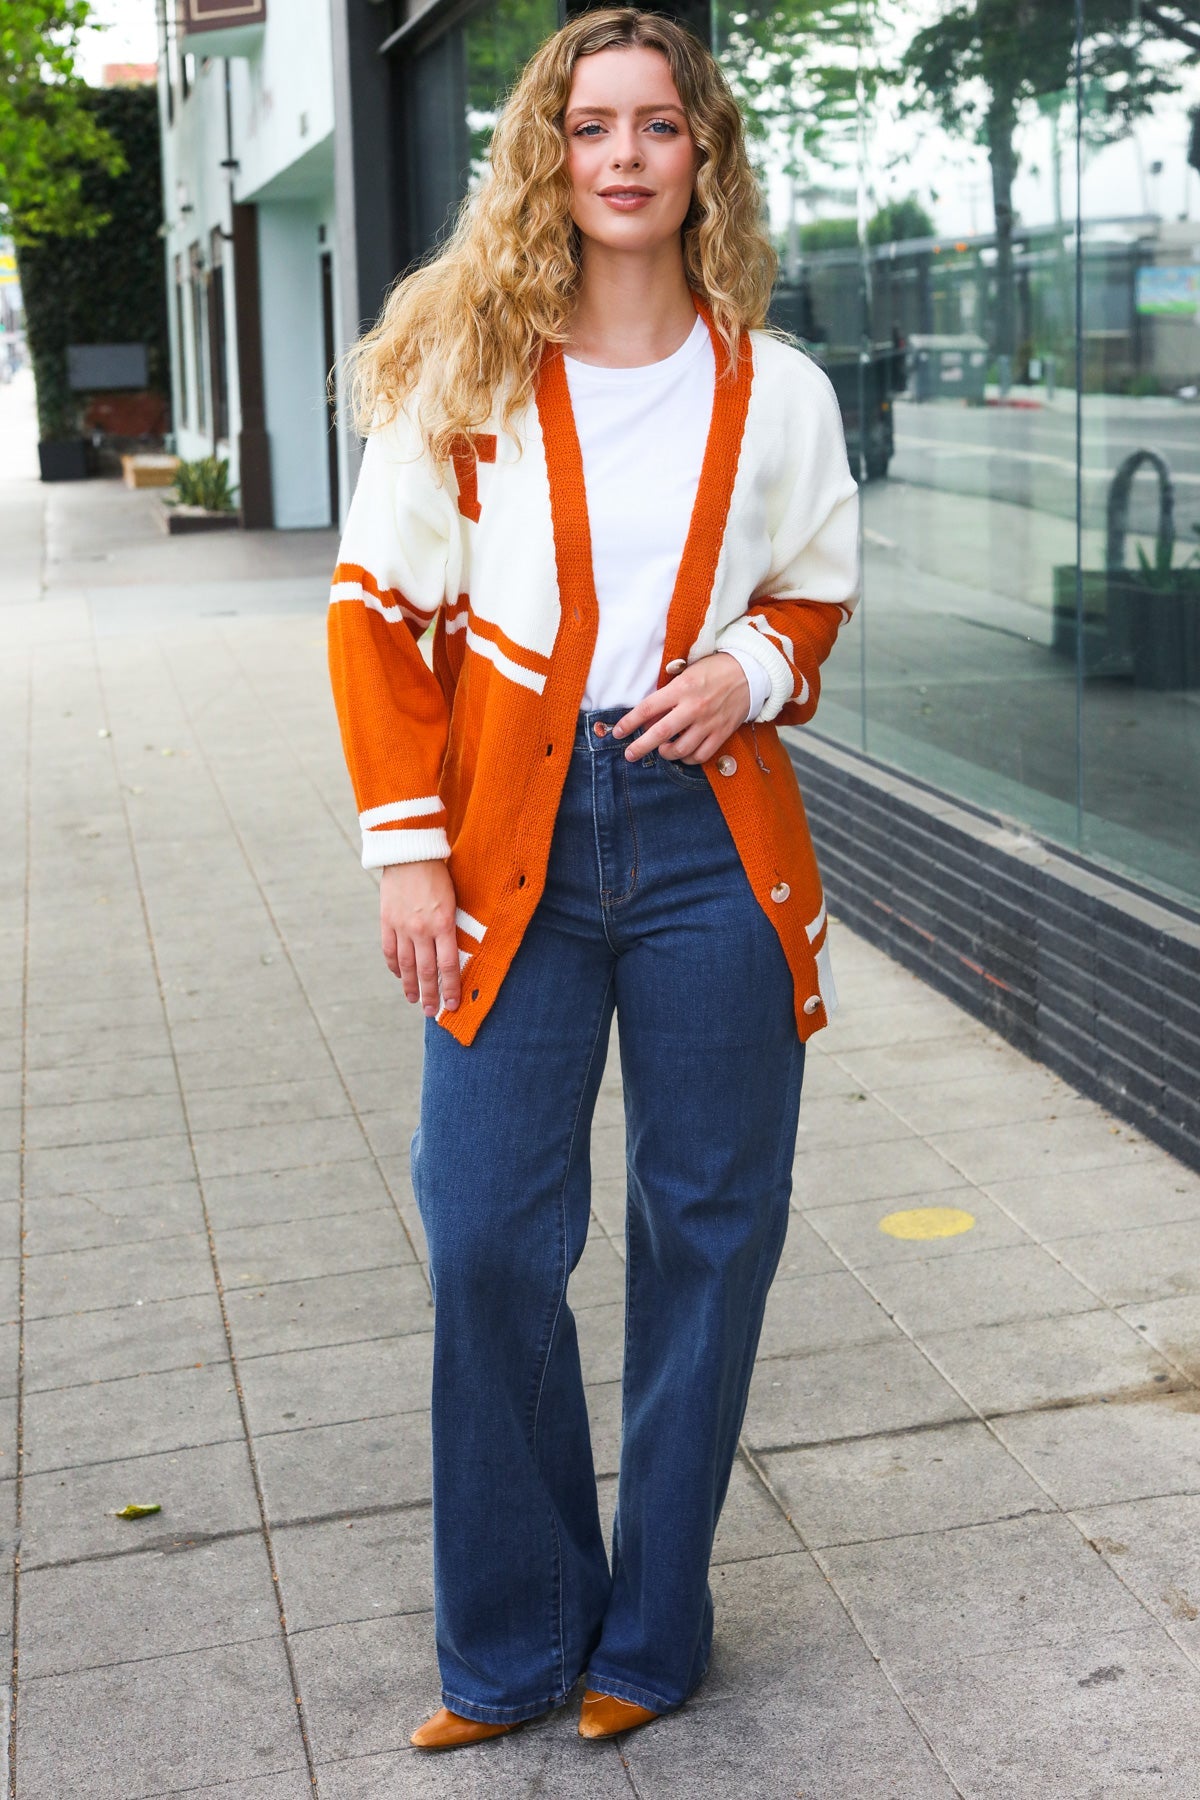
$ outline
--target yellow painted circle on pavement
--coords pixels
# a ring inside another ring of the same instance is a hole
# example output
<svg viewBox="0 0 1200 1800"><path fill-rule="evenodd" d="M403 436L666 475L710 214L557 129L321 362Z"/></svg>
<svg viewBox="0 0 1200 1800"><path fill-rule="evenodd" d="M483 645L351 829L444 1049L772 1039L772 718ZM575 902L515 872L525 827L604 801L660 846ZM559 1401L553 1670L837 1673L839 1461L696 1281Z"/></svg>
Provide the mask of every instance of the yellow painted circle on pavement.
<svg viewBox="0 0 1200 1800"><path fill-rule="evenodd" d="M963 1209L946 1206L928 1206L891 1212L879 1221L879 1229L897 1238L915 1240L933 1239L961 1234L973 1228L976 1222L975 1217Z"/></svg>

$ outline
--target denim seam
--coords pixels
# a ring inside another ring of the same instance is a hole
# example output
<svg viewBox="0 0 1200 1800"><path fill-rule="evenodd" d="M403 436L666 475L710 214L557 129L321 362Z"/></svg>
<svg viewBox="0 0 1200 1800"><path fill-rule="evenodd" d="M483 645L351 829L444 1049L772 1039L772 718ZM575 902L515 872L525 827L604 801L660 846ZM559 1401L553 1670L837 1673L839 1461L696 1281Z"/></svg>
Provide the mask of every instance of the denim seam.
<svg viewBox="0 0 1200 1800"><path fill-rule="evenodd" d="M574 1156L580 1114L605 1015L605 1009L613 978L611 971L599 1005L591 1043L574 1112L559 1196L559 1216L561 1253L561 1284L543 1354L532 1423L532 1443L535 1466L538 1466L538 1427L546 1374L569 1279L567 1244L566 1191ZM563 1622L562 1557L557 1520L551 1506L550 1517L556 1560L555 1579L558 1621L557 1656L560 1683L565 1677L565 1646Z"/></svg>
<svg viewBox="0 0 1200 1800"><path fill-rule="evenodd" d="M635 816L629 789L629 779L630 771L628 765L622 770L622 786L633 849L633 865L629 883L625 890L619 895L608 894L607 904L614 907L623 904L633 896L637 886L640 861L638 840Z"/></svg>
<svg viewBox="0 0 1200 1800"><path fill-rule="evenodd" d="M465 1717L488 1723L521 1723L537 1717L563 1703L569 1696L576 1683L547 1698L530 1701L513 1707L497 1707L487 1706L455 1694L446 1688L441 1689L443 1705Z"/></svg>
<svg viewBox="0 0 1200 1800"><path fill-rule="evenodd" d="M586 1685L588 1689L639 1705L660 1714L676 1710L690 1695L694 1688L681 1699L670 1698L647 1689L604 1674L590 1665L586 1673Z"/></svg>

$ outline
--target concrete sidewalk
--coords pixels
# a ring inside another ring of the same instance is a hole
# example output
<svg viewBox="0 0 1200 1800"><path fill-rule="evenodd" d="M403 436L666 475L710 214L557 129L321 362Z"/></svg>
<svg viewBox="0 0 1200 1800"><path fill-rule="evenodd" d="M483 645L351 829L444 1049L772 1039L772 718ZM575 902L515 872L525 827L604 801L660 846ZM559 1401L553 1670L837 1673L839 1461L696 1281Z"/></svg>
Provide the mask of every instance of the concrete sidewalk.
<svg viewBox="0 0 1200 1800"><path fill-rule="evenodd" d="M553 1800L888 1800L1195 1797L1200 1645L1200 1182L840 928L833 943L844 1008L811 1046L790 1226L713 1571L718 1642L704 1688L683 1710L618 1743L581 1744L571 1706L511 1737L439 1760L407 1749L407 1732L439 1699L431 1616L427 1415L431 1310L406 1161L420 1078L421 1024L384 968L326 681L323 615L331 536L159 541L141 498L107 485L45 490L18 470L3 486L0 1093L4 1528L15 1551L15 1794L21 1799L399 1800L401 1796L549 1796ZM571 1292L581 1327L606 1509L617 1464L623 1281L621 1100L614 1047L596 1121L594 1230ZM113 1517L129 1501L161 1504L137 1522Z"/></svg>

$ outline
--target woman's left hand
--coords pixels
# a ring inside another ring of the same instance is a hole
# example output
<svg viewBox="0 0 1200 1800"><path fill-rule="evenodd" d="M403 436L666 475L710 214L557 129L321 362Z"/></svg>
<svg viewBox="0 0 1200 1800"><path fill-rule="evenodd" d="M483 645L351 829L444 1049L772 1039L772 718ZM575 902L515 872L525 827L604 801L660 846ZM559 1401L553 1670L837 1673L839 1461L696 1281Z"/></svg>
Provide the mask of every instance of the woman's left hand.
<svg viewBox="0 0 1200 1800"><path fill-rule="evenodd" d="M703 762L714 755L744 721L750 701L749 683L738 659L724 652L714 652L697 660L663 686L644 697L612 727L615 736L622 737L642 726L647 727L624 752L632 762L656 747L664 758L688 762Z"/></svg>

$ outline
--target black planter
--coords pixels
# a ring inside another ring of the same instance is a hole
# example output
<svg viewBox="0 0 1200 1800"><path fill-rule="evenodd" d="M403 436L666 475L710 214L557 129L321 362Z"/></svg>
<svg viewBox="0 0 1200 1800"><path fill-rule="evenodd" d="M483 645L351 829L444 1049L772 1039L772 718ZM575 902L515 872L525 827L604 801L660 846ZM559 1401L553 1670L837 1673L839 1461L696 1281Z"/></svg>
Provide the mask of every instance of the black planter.
<svg viewBox="0 0 1200 1800"><path fill-rule="evenodd" d="M71 439L40 441L38 447L41 481L46 482L87 479L86 439L79 437Z"/></svg>

